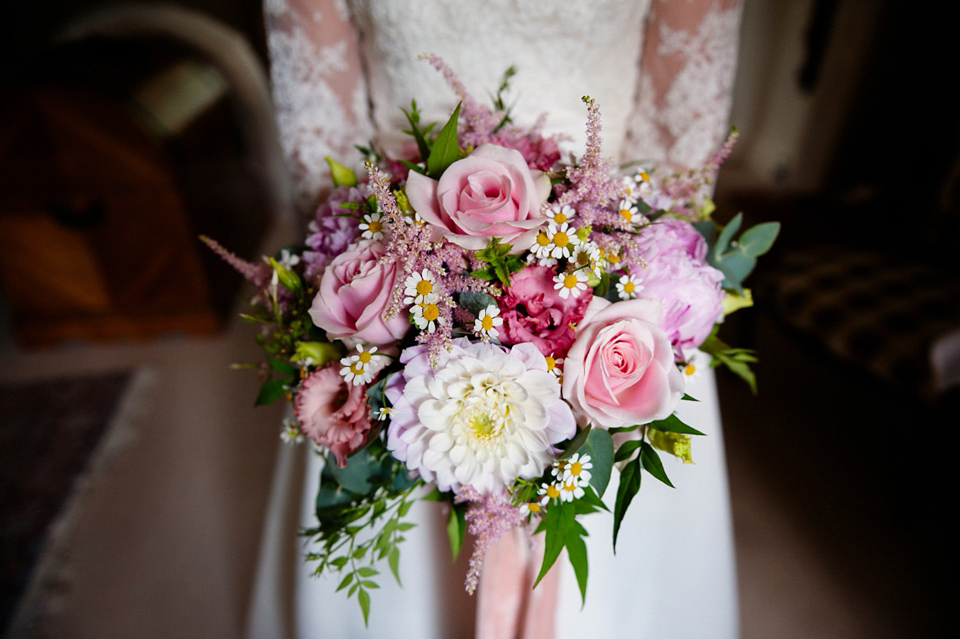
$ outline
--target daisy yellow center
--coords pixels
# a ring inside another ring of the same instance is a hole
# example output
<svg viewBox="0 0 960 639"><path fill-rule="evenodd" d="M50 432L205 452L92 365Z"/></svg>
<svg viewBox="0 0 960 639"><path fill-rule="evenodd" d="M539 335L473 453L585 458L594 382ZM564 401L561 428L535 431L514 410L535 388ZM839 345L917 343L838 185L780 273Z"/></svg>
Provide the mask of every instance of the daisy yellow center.
<svg viewBox="0 0 960 639"><path fill-rule="evenodd" d="M648 182L650 181L650 177L648 173L644 172L641 172L640 175L643 180Z"/></svg>
<svg viewBox="0 0 960 639"><path fill-rule="evenodd" d="M553 218L555 222L559 225L559 224L563 224L568 219L566 215L562 213L556 213Z"/></svg>
<svg viewBox="0 0 960 639"><path fill-rule="evenodd" d="M621 209L620 214L625 220L629 222L632 221L632 212L628 209Z"/></svg>
<svg viewBox="0 0 960 639"><path fill-rule="evenodd" d="M551 356L548 356L544 359L546 359L547 369L549 371L553 371L556 367L556 362L555 358Z"/></svg>
<svg viewBox="0 0 960 639"><path fill-rule="evenodd" d="M559 231L554 235L553 241L554 245L560 248L566 247L571 242L568 236L565 232Z"/></svg>
<svg viewBox="0 0 960 639"><path fill-rule="evenodd" d="M568 462L565 460L559 460L556 465L558 472L562 474L565 470Z"/></svg>
<svg viewBox="0 0 960 639"><path fill-rule="evenodd" d="M694 374L696 372L696 368L693 364L689 364L684 368L684 373L689 376Z"/></svg>
<svg viewBox="0 0 960 639"><path fill-rule="evenodd" d="M611 264L619 263L620 259L618 255L611 253L606 256L606 258Z"/></svg>
<svg viewBox="0 0 960 639"><path fill-rule="evenodd" d="M634 282L630 281L628 281L624 286L624 291L628 293L633 293L635 290L635 286Z"/></svg>
<svg viewBox="0 0 960 639"><path fill-rule="evenodd" d="M439 317L439 309L437 305L433 304L427 304L423 309L423 318L428 321L436 321Z"/></svg>
<svg viewBox="0 0 960 639"><path fill-rule="evenodd" d="M590 260L590 255L585 252L580 252L577 257L578 266L586 266Z"/></svg>
<svg viewBox="0 0 960 639"><path fill-rule="evenodd" d="M550 239L542 232L538 234L536 240L538 245L542 247L550 244Z"/></svg>
<svg viewBox="0 0 960 639"><path fill-rule="evenodd" d="M368 228L371 232L376 233L381 231L384 225L379 221L369 221Z"/></svg>
<svg viewBox="0 0 960 639"><path fill-rule="evenodd" d="M563 487L563 489L569 492L571 492L575 491L577 487L574 481L569 483L566 483Z"/></svg>
<svg viewBox="0 0 960 639"><path fill-rule="evenodd" d="M560 496L560 492L558 488L554 485L550 485L547 489L546 494L549 498L556 498Z"/></svg>
<svg viewBox="0 0 960 639"><path fill-rule="evenodd" d="M364 373L365 367L362 362L354 362L350 367L350 371L355 375L360 375Z"/></svg>
<svg viewBox="0 0 960 639"><path fill-rule="evenodd" d="M416 289L418 295L426 295L432 292L433 288L433 285L431 281L424 279L417 282Z"/></svg>
<svg viewBox="0 0 960 639"><path fill-rule="evenodd" d="M369 352L361 352L359 356L359 360L364 363L368 363L370 362L372 358L372 354Z"/></svg>
<svg viewBox="0 0 960 639"><path fill-rule="evenodd" d="M493 317L488 315L482 318L481 322L483 330L490 330L494 327L493 321Z"/></svg>
<svg viewBox="0 0 960 639"><path fill-rule="evenodd" d="M564 288L572 289L576 287L579 280L575 274L569 274L564 277L563 284Z"/></svg>
<svg viewBox="0 0 960 639"><path fill-rule="evenodd" d="M529 511L532 512L540 512L541 508L539 504L533 503L529 503L527 506Z"/></svg>
<svg viewBox="0 0 960 639"><path fill-rule="evenodd" d="M576 462L571 464L570 471L572 475L579 476L583 469L581 462Z"/></svg>

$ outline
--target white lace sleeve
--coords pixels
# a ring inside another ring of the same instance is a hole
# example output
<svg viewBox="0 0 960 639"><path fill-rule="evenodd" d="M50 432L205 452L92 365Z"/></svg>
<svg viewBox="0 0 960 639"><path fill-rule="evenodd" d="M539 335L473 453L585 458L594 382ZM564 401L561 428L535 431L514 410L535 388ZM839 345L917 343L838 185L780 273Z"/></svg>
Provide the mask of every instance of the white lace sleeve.
<svg viewBox="0 0 960 639"><path fill-rule="evenodd" d="M263 0L274 97L282 145L295 185L300 207L312 207L322 188L329 185L329 172L324 158L329 155L342 159L351 152L354 144L367 142L371 135L366 87L355 35L344 0Z"/></svg>
<svg viewBox="0 0 960 639"><path fill-rule="evenodd" d="M654 0L646 24L637 97L623 153L623 158L642 158L664 163L678 169L700 166L717 150L728 133L728 123L736 65L741 7L741 0Z"/></svg>

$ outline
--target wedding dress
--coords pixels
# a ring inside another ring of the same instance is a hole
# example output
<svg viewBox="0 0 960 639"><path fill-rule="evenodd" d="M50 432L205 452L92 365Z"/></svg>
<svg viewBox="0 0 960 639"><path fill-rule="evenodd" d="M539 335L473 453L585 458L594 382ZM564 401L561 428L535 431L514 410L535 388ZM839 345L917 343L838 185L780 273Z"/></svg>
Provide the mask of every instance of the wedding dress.
<svg viewBox="0 0 960 639"><path fill-rule="evenodd" d="M457 99L440 74L417 55L438 53L477 99L496 89L506 67L516 65L518 72L511 82L514 122L531 124L546 113L545 132L570 134L567 149L582 154L586 116L581 96L590 94L601 108L605 154L615 159L649 159L678 168L701 165L726 135L740 14L738 0L567 0L560 2L421 0L265 0L276 106L283 143L303 207L312 207L321 188L328 185L325 156L349 162L353 145L374 139L388 150L402 142L394 133L406 127L400 109L416 98L426 121L447 119ZM695 465L666 465L676 490L647 477L620 530L616 556L612 549L612 517L603 513L587 517L590 576L586 604L582 607L573 572L563 559L554 619L524 619L523 637L737 637L738 618L730 509L717 398L712 373L704 369L687 387L700 402L682 402L680 417L708 435L695 441ZM454 637L474 635L500 637L482 617L494 608L481 603L480 621L475 620L475 601L463 593L464 562L452 566L439 505L419 502L410 515L418 524L401 547L401 590L385 570L373 598L369 629L364 628L358 604L335 591L338 579L312 577L296 527L312 525L313 501L319 478L319 459L303 445L282 450L266 524L250 626L250 637ZM604 499L611 503L616 493L616 471Z"/></svg>

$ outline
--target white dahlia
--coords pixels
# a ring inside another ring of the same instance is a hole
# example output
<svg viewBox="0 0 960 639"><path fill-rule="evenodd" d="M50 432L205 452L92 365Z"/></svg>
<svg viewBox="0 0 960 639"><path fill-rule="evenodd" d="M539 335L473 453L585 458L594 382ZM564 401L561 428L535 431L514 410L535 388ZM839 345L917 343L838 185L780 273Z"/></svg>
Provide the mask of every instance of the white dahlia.
<svg viewBox="0 0 960 639"><path fill-rule="evenodd" d="M538 478L556 458L555 444L574 436L576 425L571 409L560 397L560 386L556 377L547 370L546 358L531 344L519 344L509 349L488 343L472 343L466 339L457 339L450 350L443 353L435 368L430 366L427 346L417 346L402 351L400 360L406 366L386 391L393 406L388 434L388 447L394 455L427 481L435 481L440 489L457 491L464 486L471 486L482 494L503 490L518 478Z"/></svg>

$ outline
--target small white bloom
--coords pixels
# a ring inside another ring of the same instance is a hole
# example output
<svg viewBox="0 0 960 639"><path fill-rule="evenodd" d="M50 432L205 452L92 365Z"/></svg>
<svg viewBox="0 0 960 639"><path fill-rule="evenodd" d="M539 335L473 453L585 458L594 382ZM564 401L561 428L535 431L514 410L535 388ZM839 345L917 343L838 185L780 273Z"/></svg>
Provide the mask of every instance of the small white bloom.
<svg viewBox="0 0 960 639"><path fill-rule="evenodd" d="M572 296L576 299L587 287L587 275L580 269L571 272L559 273L554 278L555 290L558 290L561 298L566 299Z"/></svg>
<svg viewBox="0 0 960 639"><path fill-rule="evenodd" d="M550 224L547 230L547 236L552 246L548 256L555 258L569 258L573 250L580 241L576 233L576 229L571 229L566 222L558 226Z"/></svg>
<svg viewBox="0 0 960 639"><path fill-rule="evenodd" d="M620 201L619 210L620 215L629 223L638 223L641 221L642 217L636 205L630 200L625 199Z"/></svg>
<svg viewBox="0 0 960 639"><path fill-rule="evenodd" d="M547 364L547 370L553 374L557 377L562 379L562 370L559 365L562 364L563 360L562 358L556 359L551 355L545 357Z"/></svg>
<svg viewBox="0 0 960 639"><path fill-rule="evenodd" d="M637 193L638 183L636 176L624 176L622 179L622 183L626 192L627 198L635 198Z"/></svg>
<svg viewBox="0 0 960 639"><path fill-rule="evenodd" d="M631 274L622 276L615 287L621 300L635 299L638 293L644 288L637 277Z"/></svg>
<svg viewBox="0 0 960 639"><path fill-rule="evenodd" d="M541 506L547 506L551 499L557 499L562 497L562 485L552 483L545 486L541 486L538 493L541 497L539 502Z"/></svg>
<svg viewBox="0 0 960 639"><path fill-rule="evenodd" d="M301 259L298 255L292 253L287 249L282 249L279 256L276 261L281 265L291 270L296 265L300 263Z"/></svg>
<svg viewBox="0 0 960 639"><path fill-rule="evenodd" d="M404 304L410 305L411 304L424 305L431 300L435 301L437 296L435 292L436 286L436 279L433 273L427 269L423 269L422 272L415 272L406 278L404 283L405 287L404 294Z"/></svg>
<svg viewBox="0 0 960 639"><path fill-rule="evenodd" d="M561 207L557 204L553 204L546 209L546 215L555 225L559 226L567 222L575 216L575 210L569 206L565 206Z"/></svg>
<svg viewBox="0 0 960 639"><path fill-rule="evenodd" d="M475 321L474 330L480 337L488 339L495 339L499 338L499 332L496 327L503 324L503 320L500 316L500 309L495 305L492 304L481 310L478 317Z"/></svg>
<svg viewBox="0 0 960 639"><path fill-rule="evenodd" d="M373 346L367 351L363 351L363 344L358 344L356 353L341 359L340 362L343 367L340 372L347 383L358 385L369 383L377 372L382 368L383 364L373 357L377 350L377 346Z"/></svg>
<svg viewBox="0 0 960 639"><path fill-rule="evenodd" d="M385 406L380 408L375 418L379 421L385 421L389 416L392 411L392 408Z"/></svg>
<svg viewBox="0 0 960 639"><path fill-rule="evenodd" d="M530 249L534 256L542 260L550 258L550 256L553 246L547 231L547 229L541 228L537 236L533 245Z"/></svg>
<svg viewBox="0 0 960 639"><path fill-rule="evenodd" d="M574 264L575 268L582 269L589 269L596 278L599 278L603 272L602 266L603 262L601 251L597 244L591 241L586 241L577 245L571 257L570 261Z"/></svg>
<svg viewBox="0 0 960 639"><path fill-rule="evenodd" d="M444 319L440 312L439 306L436 303L436 298L432 301L428 299L426 304L418 305L414 305L412 315L415 326L421 330L426 330L430 333L434 333L438 325L444 324Z"/></svg>
<svg viewBox="0 0 960 639"><path fill-rule="evenodd" d="M537 502L529 502L521 505L520 508L522 513L527 516L534 515L538 516L542 514L543 510L541 504Z"/></svg>
<svg viewBox="0 0 960 639"><path fill-rule="evenodd" d="M581 485L575 481L571 480L572 481L565 481L560 489L560 499L564 502L569 502L582 497L585 493L585 492Z"/></svg>
<svg viewBox="0 0 960 639"><path fill-rule="evenodd" d="M590 469L592 469L592 462L590 456L585 454L576 453L566 460L567 462L563 470L563 478L565 485L572 482L581 487L588 485L592 475Z"/></svg>
<svg viewBox="0 0 960 639"><path fill-rule="evenodd" d="M303 441L304 437L298 423L293 418L287 418L283 420L283 429L280 436L283 442L289 444L296 444Z"/></svg>
<svg viewBox="0 0 960 639"><path fill-rule="evenodd" d="M363 220L358 229L363 230L362 238L366 239L381 240L385 237L385 224L381 214L376 212L362 216Z"/></svg>

